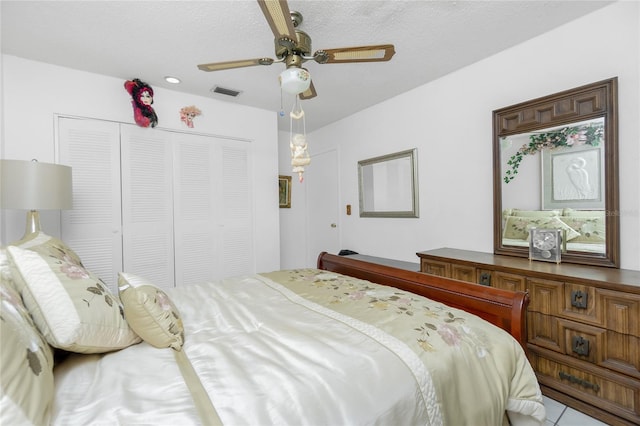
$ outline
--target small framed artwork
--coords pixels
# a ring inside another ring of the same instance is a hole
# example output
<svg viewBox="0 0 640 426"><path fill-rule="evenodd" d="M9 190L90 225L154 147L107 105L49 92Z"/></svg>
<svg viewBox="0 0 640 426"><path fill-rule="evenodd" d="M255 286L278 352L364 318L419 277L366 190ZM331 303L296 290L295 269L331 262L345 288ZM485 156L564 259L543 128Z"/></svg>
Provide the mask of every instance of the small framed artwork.
<svg viewBox="0 0 640 426"><path fill-rule="evenodd" d="M291 176L279 175L278 186L279 184L279 208L291 208L291 184L292 178Z"/></svg>
<svg viewBox="0 0 640 426"><path fill-rule="evenodd" d="M594 147L589 145L560 149L544 150L542 157L543 180L542 195L542 209L554 209L568 207L583 209L604 209L605 204L604 195L604 171L602 166L604 154L601 146Z"/></svg>

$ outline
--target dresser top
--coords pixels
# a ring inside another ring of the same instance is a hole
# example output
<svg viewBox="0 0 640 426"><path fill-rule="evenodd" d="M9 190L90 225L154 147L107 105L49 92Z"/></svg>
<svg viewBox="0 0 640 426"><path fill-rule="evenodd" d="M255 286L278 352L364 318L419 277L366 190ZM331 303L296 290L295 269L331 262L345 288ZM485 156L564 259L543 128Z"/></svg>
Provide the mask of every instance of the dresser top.
<svg viewBox="0 0 640 426"><path fill-rule="evenodd" d="M551 262L533 261L523 258L450 248L440 248L416 253L418 257L444 261L454 261L476 267L480 267L488 265L498 268L503 271L531 275L551 279L556 279L560 277L577 279L583 281L591 281L595 283L606 283L611 286L630 286L633 293L640 293L640 271L564 263L557 264Z"/></svg>

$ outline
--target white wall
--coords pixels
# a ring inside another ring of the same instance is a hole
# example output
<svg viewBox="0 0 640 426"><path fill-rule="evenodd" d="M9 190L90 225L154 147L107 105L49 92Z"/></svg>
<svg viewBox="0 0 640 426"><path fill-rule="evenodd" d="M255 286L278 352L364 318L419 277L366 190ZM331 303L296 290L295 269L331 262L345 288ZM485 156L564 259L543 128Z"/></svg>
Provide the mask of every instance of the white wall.
<svg viewBox="0 0 640 426"><path fill-rule="evenodd" d="M621 248L621 268L640 270L640 74L640 7L638 2L619 2L484 60L311 133L308 138L310 150L339 145L340 212L341 246L365 254L417 262L416 252L441 247L450 247L487 252L493 252L492 135L492 110L616 76L619 80L619 152ZM358 214L357 161L414 147L418 148L420 219L359 218ZM305 208L298 206L282 223L282 254L291 253L292 235L300 231L287 224L299 224ZM343 207L349 203L357 210L350 217L345 214ZM280 145L282 151L285 141L281 136Z"/></svg>
<svg viewBox="0 0 640 426"><path fill-rule="evenodd" d="M29 160L35 158L44 162L56 162L54 115L59 114L133 123L133 113L129 95L123 85L123 80L32 61L8 55L2 55L2 97L3 107L0 152L1 158ZM256 237L255 255L257 272L279 269L279 222L277 202L278 147L277 116L275 112L239 106L231 103L154 87L154 108L159 118L158 128L173 129L251 140L253 161L252 181L256 212L254 216ZM0 245L21 238L25 225L25 212L4 210L0 223ZM195 128L189 129L179 120L179 108L195 104L203 113L195 119ZM53 235L59 235L58 214L41 211L43 230Z"/></svg>

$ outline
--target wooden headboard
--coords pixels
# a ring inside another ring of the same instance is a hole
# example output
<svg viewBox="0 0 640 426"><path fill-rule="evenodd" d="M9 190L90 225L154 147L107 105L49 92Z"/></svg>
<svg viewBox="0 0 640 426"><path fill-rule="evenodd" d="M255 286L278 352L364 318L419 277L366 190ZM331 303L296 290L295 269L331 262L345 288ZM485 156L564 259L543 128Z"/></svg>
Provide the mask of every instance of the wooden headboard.
<svg viewBox="0 0 640 426"><path fill-rule="evenodd" d="M322 252L318 257L317 268L338 273L405 290L474 314L507 331L526 349L526 308L529 302L529 298L527 292L517 292L479 285L435 276L419 272L411 271Z"/></svg>

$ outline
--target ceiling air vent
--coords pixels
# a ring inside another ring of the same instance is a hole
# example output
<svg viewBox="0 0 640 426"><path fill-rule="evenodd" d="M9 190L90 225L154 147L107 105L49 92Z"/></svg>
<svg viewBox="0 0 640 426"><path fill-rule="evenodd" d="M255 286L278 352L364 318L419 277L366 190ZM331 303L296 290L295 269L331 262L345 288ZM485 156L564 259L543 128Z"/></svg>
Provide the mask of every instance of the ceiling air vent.
<svg viewBox="0 0 640 426"><path fill-rule="evenodd" d="M243 92L236 90L222 87L218 86L213 87L210 91L216 94L219 94L227 96L236 97Z"/></svg>

